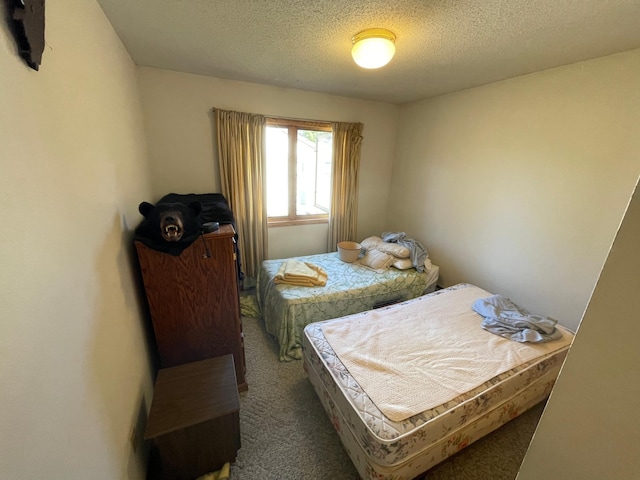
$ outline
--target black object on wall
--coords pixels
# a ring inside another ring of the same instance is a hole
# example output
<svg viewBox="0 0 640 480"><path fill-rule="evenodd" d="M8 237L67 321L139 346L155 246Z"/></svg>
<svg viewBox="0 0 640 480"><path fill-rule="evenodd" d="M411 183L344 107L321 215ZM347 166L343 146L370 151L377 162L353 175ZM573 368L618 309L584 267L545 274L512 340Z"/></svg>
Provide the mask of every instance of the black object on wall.
<svg viewBox="0 0 640 480"><path fill-rule="evenodd" d="M45 0L5 0L9 6L13 29L13 33L16 40L21 57L24 59L28 66L37 71L41 63L45 42L44 34L45 26Z"/></svg>

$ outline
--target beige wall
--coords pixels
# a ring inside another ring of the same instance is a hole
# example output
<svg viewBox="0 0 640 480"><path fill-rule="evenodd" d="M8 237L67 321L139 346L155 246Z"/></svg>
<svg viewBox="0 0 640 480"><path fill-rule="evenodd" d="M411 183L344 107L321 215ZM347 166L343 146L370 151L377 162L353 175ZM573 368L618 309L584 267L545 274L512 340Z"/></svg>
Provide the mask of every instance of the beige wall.
<svg viewBox="0 0 640 480"><path fill-rule="evenodd" d="M640 172L640 93L640 50L628 52L533 74L407 105L401 108L387 225L391 230L403 230L423 243L440 269L442 286L468 281L505 296L533 311L552 316L574 330L578 325Z"/></svg>
<svg viewBox="0 0 640 480"><path fill-rule="evenodd" d="M359 237L397 228L422 241L441 268L444 285L469 280L575 327L582 314L639 173L640 51L628 52L400 107L299 91L135 67L95 1L61 0L47 3L46 46L40 72L28 69L18 55L7 25L0 27L0 112L2 223L6 231L0 238L0 478L144 479L143 447L134 452L128 440L133 424L143 425L152 390L148 353L133 266L131 231L140 220L136 205L143 200L156 200L165 193L218 191L220 184L215 160L211 106L287 117L364 122L359 220ZM632 303L611 312L604 298L615 299L622 281L629 281L629 296L637 290L637 230L611 252L612 275L605 270L537 436L554 447L577 440L549 428L572 410L571 425L591 416L603 400L587 402L589 393L572 389L593 361L605 391L620 405L633 371L603 383L614 367L602 359L633 366L632 350L606 344L609 354L595 357L611 322L621 322L626 343L636 337ZM286 227L270 234L271 258L322 250L317 225L294 233ZM623 421L606 416L590 431L605 436L606 422L632 425L625 409ZM525 460L523 475L537 470L527 467L544 451L534 439L530 460ZM571 459L577 466L593 452L594 444L588 444ZM614 260L617 247L631 260ZM635 206L626 217L637 226ZM150 166L146 160L145 137L149 145Z"/></svg>
<svg viewBox="0 0 640 480"><path fill-rule="evenodd" d="M138 222L137 203L152 193L148 184L144 133L133 64L95 1L61 0L46 3L46 45L40 71L30 70L18 55L16 45L3 18L0 28L0 181L2 235L0 245L0 479L144 479L143 448L134 453L129 442L130 430L145 414L151 398L150 368L131 264L130 228Z"/></svg>
<svg viewBox="0 0 640 480"><path fill-rule="evenodd" d="M290 89L239 82L142 67L138 71L152 171L154 202L168 192L185 193L220 192L220 183L214 135L212 107L292 118L364 123L358 213L358 235L362 237L381 232L384 227L388 200L389 179L391 174L398 110L398 106ZM310 226L291 228L271 228L269 232L269 258L277 258L326 251L326 227ZM234 212L238 217L243 212Z"/></svg>
<svg viewBox="0 0 640 480"><path fill-rule="evenodd" d="M637 405L640 394L640 349L637 342L640 337L640 254L640 189L637 188L598 281L573 344L521 467L518 480L552 479L557 480L598 480L602 479L633 480L640 478L640 456L637 451L640 440L640 410Z"/></svg>

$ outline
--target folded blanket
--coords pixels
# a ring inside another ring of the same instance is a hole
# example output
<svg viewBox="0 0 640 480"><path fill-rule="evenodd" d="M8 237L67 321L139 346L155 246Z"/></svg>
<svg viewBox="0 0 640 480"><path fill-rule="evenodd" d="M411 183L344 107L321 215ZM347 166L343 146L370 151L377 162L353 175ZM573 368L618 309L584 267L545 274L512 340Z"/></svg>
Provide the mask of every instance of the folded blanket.
<svg viewBox="0 0 640 480"><path fill-rule="evenodd" d="M327 277L326 271L321 267L308 262L304 262L293 259L288 259L283 262L274 278L275 284L286 284L300 286L322 286L326 285Z"/></svg>
<svg viewBox="0 0 640 480"><path fill-rule="evenodd" d="M497 335L519 342L541 343L562 338L561 332L555 328L557 321L551 318L532 314L518 306L506 298L500 295L495 295L490 297L476 300L473 305L472 309L484 317L482 328Z"/></svg>

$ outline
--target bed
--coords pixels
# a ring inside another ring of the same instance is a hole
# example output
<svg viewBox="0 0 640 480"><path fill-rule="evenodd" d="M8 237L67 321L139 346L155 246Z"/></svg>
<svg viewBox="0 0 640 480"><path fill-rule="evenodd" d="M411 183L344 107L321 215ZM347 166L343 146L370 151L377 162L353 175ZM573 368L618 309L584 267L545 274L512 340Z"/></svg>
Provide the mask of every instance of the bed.
<svg viewBox="0 0 640 480"><path fill-rule="evenodd" d="M534 344L513 342L480 328L482 318L471 309L474 299L488 297L490 293L470 284L461 284L414 299L377 310L311 324L305 328L303 340L304 368L347 452L362 478L366 480L410 480L547 398L558 374L573 337L572 333L557 325L562 338L550 342ZM482 345L478 369L471 368L477 361L466 357L468 351L475 351L468 337ZM399 358L389 366L378 357L380 351L390 352ZM457 353L442 356L441 344L453 343ZM510 360L506 360L512 348L519 353ZM419 359L421 367L410 367Z"/></svg>
<svg viewBox="0 0 640 480"><path fill-rule="evenodd" d="M414 268L401 270L391 267L384 270L375 270L357 263L346 263L341 261L337 252L296 257L297 260L320 266L327 272L327 281L325 286L295 286L275 283L275 278L284 259L263 261L257 278L256 295L265 325L266 331L277 339L279 344L279 360L286 361L302 359L302 339L304 327L310 323L369 310L386 304L410 299L424 294L435 289L440 269L434 265L428 270L420 273Z"/></svg>

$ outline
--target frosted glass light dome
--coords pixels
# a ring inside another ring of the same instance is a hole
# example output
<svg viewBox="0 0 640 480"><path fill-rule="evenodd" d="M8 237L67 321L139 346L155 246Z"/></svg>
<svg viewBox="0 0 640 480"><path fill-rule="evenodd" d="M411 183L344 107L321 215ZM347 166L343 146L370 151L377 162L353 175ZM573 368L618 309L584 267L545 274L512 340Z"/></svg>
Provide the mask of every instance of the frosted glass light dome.
<svg viewBox="0 0 640 480"><path fill-rule="evenodd" d="M352 37L352 56L356 64L364 68L371 69L379 68L387 64L391 60L395 53L395 42L396 36L388 30L379 28L375 28L362 31Z"/></svg>

